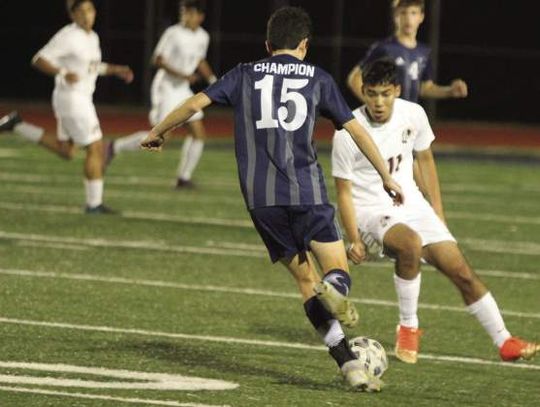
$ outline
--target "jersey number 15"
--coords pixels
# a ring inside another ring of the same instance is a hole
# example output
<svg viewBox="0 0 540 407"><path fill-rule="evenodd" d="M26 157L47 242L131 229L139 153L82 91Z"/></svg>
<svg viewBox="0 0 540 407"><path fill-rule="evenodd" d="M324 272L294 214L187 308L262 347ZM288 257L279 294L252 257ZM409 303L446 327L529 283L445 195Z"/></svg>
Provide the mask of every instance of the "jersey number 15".
<svg viewBox="0 0 540 407"><path fill-rule="evenodd" d="M284 78L281 89L280 103L284 104L278 108L277 112L278 118L276 119L272 117L274 103L273 98L273 91L274 75L265 75L263 79L255 82L255 89L261 91L261 95L260 99L261 105L261 119L256 121L256 129L278 128L280 126L287 131L294 131L300 128L306 120L307 116L307 102L305 98L301 93L294 91L304 88L308 83L309 79L296 79ZM289 110L286 105L289 101L295 104L294 115L290 121L286 121L289 115Z"/></svg>

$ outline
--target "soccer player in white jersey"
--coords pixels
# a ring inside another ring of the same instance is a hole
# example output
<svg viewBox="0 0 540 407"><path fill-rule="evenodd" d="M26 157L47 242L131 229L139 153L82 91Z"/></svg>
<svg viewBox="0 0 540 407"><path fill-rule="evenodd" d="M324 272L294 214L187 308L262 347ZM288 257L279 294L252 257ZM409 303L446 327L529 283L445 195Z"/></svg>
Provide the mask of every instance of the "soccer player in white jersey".
<svg viewBox="0 0 540 407"><path fill-rule="evenodd" d="M335 179L340 216L349 241L348 256L356 265L366 259L366 244L375 241L381 245L385 254L395 259L395 272L394 279L399 305L399 324L397 328L396 357L407 363L416 363L419 350L420 333L417 312L421 278L420 269L421 259L434 266L449 278L459 290L470 313L476 317L498 348L501 359L507 361L532 358L540 349L540 344L530 343L513 336L507 330L497 305L492 295L467 263L454 238L446 226L437 173L430 145L435 138L424 110L419 104L399 99L400 89L396 75L397 69L391 59L376 60L363 70L363 97L366 104L353 112L355 116L370 133L383 157L387 160L390 172L401 186L407 198L402 206L396 207L381 189L381 181L369 163L344 131L338 131L334 134L332 156L332 174ZM428 202L419 190L413 178L413 155L416 156L426 186Z"/></svg>
<svg viewBox="0 0 540 407"><path fill-rule="evenodd" d="M86 195L86 213L93 214L112 213L112 210L103 204L103 154L102 133L92 99L98 75L115 75L128 83L133 80L133 73L129 67L125 66L103 63L98 35L93 30L96 14L95 6L91 0L67 0L66 4L72 23L62 28L50 40L33 58L32 63L40 71L55 78L55 86L52 97L53 108L57 121L57 134L46 134L43 129L23 121L16 111L0 119L0 131L12 130L17 134L28 140L39 144L66 159L72 159L78 146L83 147L87 153L84 165L84 180Z"/></svg>
<svg viewBox="0 0 540 407"><path fill-rule="evenodd" d="M166 30L161 37L155 49L153 56L153 63L158 69L151 86L151 96L152 108L149 115L150 124L153 126L160 122L170 112L181 103L193 95L190 85L196 83L201 77L211 84L215 82L216 78L206 58L209 41L209 34L201 26L205 16L205 9L203 1L197 0L181 0L180 5L180 21ZM190 133L184 140L177 172L176 189L189 188L194 186L191 180L192 174L198 163L202 154L206 133L202 120L204 116L202 111L192 117L187 123ZM116 140L108 154L107 163L111 160L113 156L123 151L131 151L140 149L140 143L147 135L149 131L141 131L132 136Z"/></svg>

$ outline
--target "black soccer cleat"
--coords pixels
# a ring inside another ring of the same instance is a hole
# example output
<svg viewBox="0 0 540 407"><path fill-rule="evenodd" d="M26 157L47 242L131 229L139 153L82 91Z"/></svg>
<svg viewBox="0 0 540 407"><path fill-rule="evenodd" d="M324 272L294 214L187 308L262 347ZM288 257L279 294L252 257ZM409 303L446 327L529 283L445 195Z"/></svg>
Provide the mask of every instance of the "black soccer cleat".
<svg viewBox="0 0 540 407"><path fill-rule="evenodd" d="M175 188L176 190L189 189L195 189L195 184L190 180L186 180L179 178L178 177Z"/></svg>
<svg viewBox="0 0 540 407"><path fill-rule="evenodd" d="M85 213L88 214L108 214L112 215L119 214L119 212L109 207L102 204L99 205L94 207L89 207L88 205L85 209Z"/></svg>
<svg viewBox="0 0 540 407"><path fill-rule="evenodd" d="M0 118L0 132L11 131L13 130L16 125L22 122L22 120L18 112L17 111L13 111L8 114Z"/></svg>

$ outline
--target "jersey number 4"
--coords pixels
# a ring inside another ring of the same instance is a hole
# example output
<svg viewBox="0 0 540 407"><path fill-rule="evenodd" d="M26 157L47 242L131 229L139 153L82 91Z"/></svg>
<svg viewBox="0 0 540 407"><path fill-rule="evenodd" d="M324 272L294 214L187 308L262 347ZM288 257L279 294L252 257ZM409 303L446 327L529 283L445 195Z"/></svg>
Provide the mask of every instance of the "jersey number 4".
<svg viewBox="0 0 540 407"><path fill-rule="evenodd" d="M255 89L261 91L261 95L260 99L261 105L261 119L256 121L256 129L278 128L279 126L288 131L294 131L300 128L306 120L307 116L307 102L304 96L300 93L295 91L303 88L308 84L309 79L296 79L284 78L282 84L280 102L283 105L278 108L277 112L278 118L272 117L274 103L273 98L273 93L274 75L265 75L265 77L255 83ZM289 108L286 106L289 102L294 103L294 116L288 121L286 121L289 116Z"/></svg>

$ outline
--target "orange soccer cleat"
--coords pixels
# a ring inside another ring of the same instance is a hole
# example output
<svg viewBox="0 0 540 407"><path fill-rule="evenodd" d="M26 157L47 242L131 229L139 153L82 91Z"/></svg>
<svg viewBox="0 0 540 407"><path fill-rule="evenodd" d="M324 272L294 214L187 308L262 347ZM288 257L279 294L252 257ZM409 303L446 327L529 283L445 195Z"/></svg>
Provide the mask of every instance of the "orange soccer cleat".
<svg viewBox="0 0 540 407"><path fill-rule="evenodd" d="M398 359L406 363L413 364L417 362L420 340L420 336L422 335L423 331L417 328L412 328L398 325L396 329L396 339L395 354Z"/></svg>
<svg viewBox="0 0 540 407"><path fill-rule="evenodd" d="M517 337L511 337L506 340L500 348L499 351L500 356L503 361L513 361L521 359L529 360L533 358L536 354L540 352L540 344L532 342L527 342Z"/></svg>

